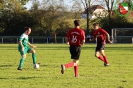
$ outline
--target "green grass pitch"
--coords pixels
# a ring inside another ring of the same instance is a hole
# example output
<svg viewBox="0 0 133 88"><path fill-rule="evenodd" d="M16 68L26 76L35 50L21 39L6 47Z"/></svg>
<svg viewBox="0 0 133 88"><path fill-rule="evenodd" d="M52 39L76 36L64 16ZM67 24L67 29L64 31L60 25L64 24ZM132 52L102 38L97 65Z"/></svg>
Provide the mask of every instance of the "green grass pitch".
<svg viewBox="0 0 133 88"><path fill-rule="evenodd" d="M103 66L103 62L94 57L95 46L97 45L93 44L86 44L80 49L82 49L80 58L79 69L79 75L81 75L77 78L74 77L74 72L73 68L70 68L66 69L64 74L60 74L60 65L63 64L73 61L70 58L69 50L69 46L64 44L32 44L37 46L36 52L37 56L37 62L41 62L40 69L41 70L37 70L33 69L31 54L28 54L23 66L23 71L18 71L17 68L19 61L21 57L17 49L17 44L0 44L0 88L133 88L133 45L131 44L107 44L105 49L105 53L107 56L110 63L110 67L105 67Z"/></svg>

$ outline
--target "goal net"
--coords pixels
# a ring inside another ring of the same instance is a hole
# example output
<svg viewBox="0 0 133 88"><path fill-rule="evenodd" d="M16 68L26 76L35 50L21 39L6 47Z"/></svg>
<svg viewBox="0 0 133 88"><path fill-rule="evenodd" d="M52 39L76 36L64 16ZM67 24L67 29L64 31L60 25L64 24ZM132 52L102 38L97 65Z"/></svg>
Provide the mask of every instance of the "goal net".
<svg viewBox="0 0 133 88"><path fill-rule="evenodd" d="M113 42L114 43L133 43L133 28L112 28L112 37L111 35Z"/></svg>

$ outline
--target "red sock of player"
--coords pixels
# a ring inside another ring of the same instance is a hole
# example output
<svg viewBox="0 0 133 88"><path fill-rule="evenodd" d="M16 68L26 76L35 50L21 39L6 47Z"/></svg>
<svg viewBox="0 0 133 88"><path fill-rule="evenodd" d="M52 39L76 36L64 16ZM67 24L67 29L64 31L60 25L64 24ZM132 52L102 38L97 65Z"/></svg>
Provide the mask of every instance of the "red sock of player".
<svg viewBox="0 0 133 88"><path fill-rule="evenodd" d="M106 56L103 56L104 60L105 63L108 64L108 61Z"/></svg>
<svg viewBox="0 0 133 88"><path fill-rule="evenodd" d="M100 56L97 58L105 62L103 57L101 56Z"/></svg>
<svg viewBox="0 0 133 88"><path fill-rule="evenodd" d="M78 77L78 65L76 66L74 66L75 77Z"/></svg>
<svg viewBox="0 0 133 88"><path fill-rule="evenodd" d="M63 65L66 67L64 68L73 67L74 66L74 62L70 62L70 63Z"/></svg>

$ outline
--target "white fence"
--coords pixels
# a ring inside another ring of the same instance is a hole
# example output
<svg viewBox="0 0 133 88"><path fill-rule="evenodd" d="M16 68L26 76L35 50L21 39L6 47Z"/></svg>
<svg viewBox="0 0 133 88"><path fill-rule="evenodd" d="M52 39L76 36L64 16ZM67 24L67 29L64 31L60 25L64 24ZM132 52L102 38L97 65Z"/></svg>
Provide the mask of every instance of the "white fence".
<svg viewBox="0 0 133 88"><path fill-rule="evenodd" d="M34 43L43 43L41 44L45 43L47 44L60 43L65 43L65 37L58 37L54 38L54 37L49 38L44 36L30 36L29 38L29 42ZM113 41L113 43L117 44L117 43L121 44L119 43L124 44L124 43L131 44L132 43L133 45L133 37L131 36L117 36L112 39ZM18 43L19 39L19 36L0 36L0 43L10 43L14 44ZM96 43L96 41L90 41L86 40L86 43Z"/></svg>
<svg viewBox="0 0 133 88"><path fill-rule="evenodd" d="M48 44L59 43L65 43L65 37L55 37L57 38L53 37L39 36L29 36L29 42L32 43L44 43ZM14 44L18 43L19 39L19 36L0 36L0 43L10 43ZM86 43L96 43L96 41L90 41L86 40Z"/></svg>
<svg viewBox="0 0 133 88"><path fill-rule="evenodd" d="M125 43L129 44L133 43L133 37L131 36L115 36L112 40L114 41L112 42L116 44L119 43Z"/></svg>
<svg viewBox="0 0 133 88"><path fill-rule="evenodd" d="M112 28L112 34L111 32L112 36L111 37L113 41L113 43L133 43L132 36L133 38L133 28Z"/></svg>
<svg viewBox="0 0 133 88"><path fill-rule="evenodd" d="M58 37L56 38L52 37L50 38L42 36L30 36L29 39L30 42L33 43L65 43L65 37ZM0 36L0 43L18 43L19 39L19 36Z"/></svg>

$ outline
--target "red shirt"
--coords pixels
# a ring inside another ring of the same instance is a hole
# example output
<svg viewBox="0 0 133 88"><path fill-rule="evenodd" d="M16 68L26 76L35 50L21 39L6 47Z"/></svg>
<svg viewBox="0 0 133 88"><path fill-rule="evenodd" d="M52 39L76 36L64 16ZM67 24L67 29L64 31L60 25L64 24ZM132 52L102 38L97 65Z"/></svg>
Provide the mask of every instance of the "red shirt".
<svg viewBox="0 0 133 88"><path fill-rule="evenodd" d="M85 34L83 30L79 28L72 28L74 29L70 29L67 34L66 36L69 40L69 44L72 45L81 46L81 43L84 39L85 41Z"/></svg>
<svg viewBox="0 0 133 88"><path fill-rule="evenodd" d="M97 42L102 42L106 43L106 35L107 33L104 29L100 28L96 30L94 30L93 35L94 38L97 38Z"/></svg>

